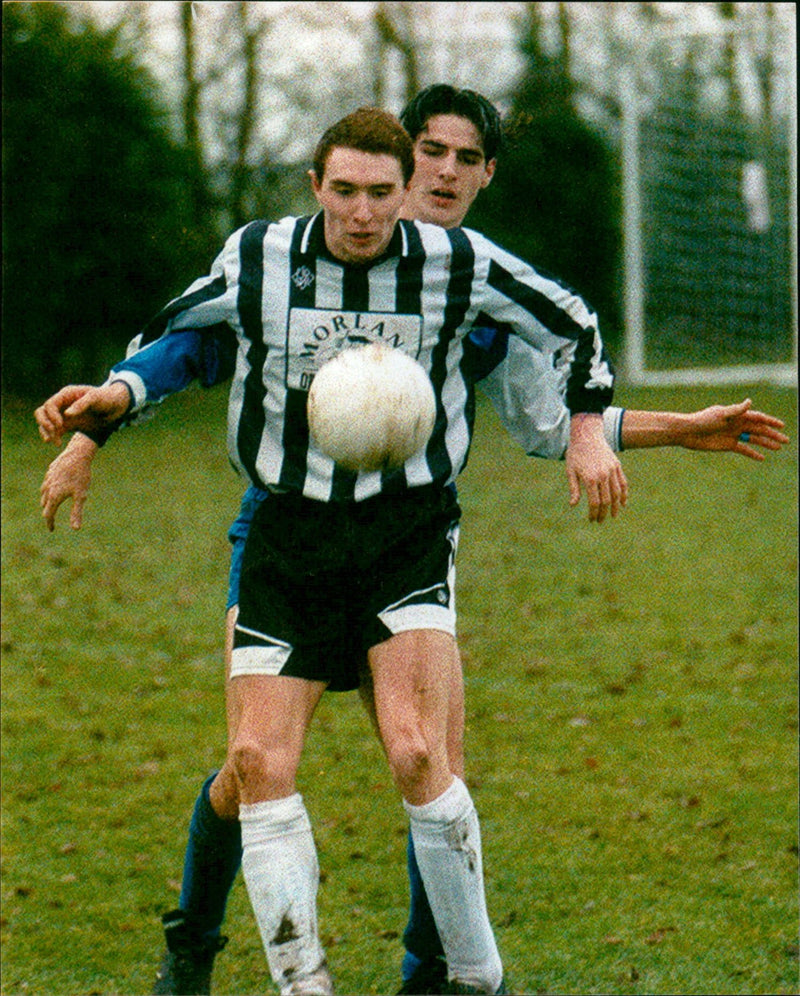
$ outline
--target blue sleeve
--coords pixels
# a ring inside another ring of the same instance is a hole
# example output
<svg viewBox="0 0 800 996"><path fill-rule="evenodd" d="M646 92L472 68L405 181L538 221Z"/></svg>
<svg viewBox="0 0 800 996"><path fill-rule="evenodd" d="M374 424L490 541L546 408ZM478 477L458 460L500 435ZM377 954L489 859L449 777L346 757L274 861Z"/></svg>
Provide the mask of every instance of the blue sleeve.
<svg viewBox="0 0 800 996"><path fill-rule="evenodd" d="M131 373L140 379L146 389L147 404L155 404L169 395L183 390L196 379L204 387L210 387L229 379L235 370L236 344L229 327L212 326L202 329L178 330L154 340L113 367L110 375Z"/></svg>

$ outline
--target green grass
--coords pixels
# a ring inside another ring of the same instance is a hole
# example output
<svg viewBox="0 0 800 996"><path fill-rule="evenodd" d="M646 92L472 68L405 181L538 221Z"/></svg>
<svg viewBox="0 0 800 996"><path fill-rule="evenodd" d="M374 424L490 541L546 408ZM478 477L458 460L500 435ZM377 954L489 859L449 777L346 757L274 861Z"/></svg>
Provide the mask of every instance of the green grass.
<svg viewBox="0 0 800 996"><path fill-rule="evenodd" d="M465 515L459 561L460 632L467 677L467 776L481 817L489 907L513 992L522 993L797 993L797 629L796 442L760 466L740 458L661 450L624 455L632 499L619 520L596 527L567 505L564 466L523 459L488 411L481 411L476 445L460 486ZM159 916L176 905L187 822L201 781L221 760L224 747L222 640L228 549L225 533L242 491L223 454L224 393L190 393L169 403L152 423L112 441L97 463L83 531L70 533L65 508L52 536L39 519L38 488L52 451L38 441L28 410L6 404L3 446L3 773L2 992L6 994L141 994L149 992L162 943ZM404 861L406 820L356 695L325 697L316 718L299 779L315 828L323 876L320 898L321 929L341 994L396 992L407 898ZM242 881L231 896L225 931L232 937L215 970L215 993L273 992ZM691 408L744 396L744 391L622 391L629 406ZM794 436L796 392L754 386L756 406L784 417Z"/></svg>

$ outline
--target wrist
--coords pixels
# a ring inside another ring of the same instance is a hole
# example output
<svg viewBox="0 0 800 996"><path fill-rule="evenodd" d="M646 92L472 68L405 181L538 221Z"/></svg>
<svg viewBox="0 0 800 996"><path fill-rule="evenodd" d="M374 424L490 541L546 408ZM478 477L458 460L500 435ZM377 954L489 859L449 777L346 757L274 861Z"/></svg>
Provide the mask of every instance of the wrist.
<svg viewBox="0 0 800 996"><path fill-rule="evenodd" d="M78 431L73 434L68 445L67 449L77 452L80 456L84 457L93 458L100 447L100 444L88 434L83 432Z"/></svg>
<svg viewBox="0 0 800 996"><path fill-rule="evenodd" d="M593 438L598 436L603 436L603 424L602 415L598 413L576 413L571 415L570 424L570 442L574 443L583 439Z"/></svg>
<svg viewBox="0 0 800 996"><path fill-rule="evenodd" d="M141 377L132 370L118 370L111 373L107 386L114 385L124 385L128 393L126 399L126 408L120 417L135 415L147 403L147 388Z"/></svg>
<svg viewBox="0 0 800 996"><path fill-rule="evenodd" d="M111 400L113 407L115 418L124 418L135 405L136 401L133 389L124 379L113 379L108 383L107 388L111 395Z"/></svg>

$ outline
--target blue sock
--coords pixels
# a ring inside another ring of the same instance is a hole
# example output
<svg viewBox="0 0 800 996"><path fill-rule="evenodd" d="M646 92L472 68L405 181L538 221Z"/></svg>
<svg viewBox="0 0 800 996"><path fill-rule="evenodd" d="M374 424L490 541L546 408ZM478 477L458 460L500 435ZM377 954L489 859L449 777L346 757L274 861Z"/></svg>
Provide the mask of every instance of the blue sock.
<svg viewBox="0 0 800 996"><path fill-rule="evenodd" d="M423 963L413 952L406 950L401 967L403 981L406 982L412 978L417 970L421 967Z"/></svg>
<svg viewBox="0 0 800 996"><path fill-rule="evenodd" d="M440 957L444 957L444 951L441 943L416 859L412 837L409 830L407 854L408 871L411 893L409 919L403 935L403 941L407 951L402 968L404 981L410 978L421 963Z"/></svg>
<svg viewBox="0 0 800 996"><path fill-rule="evenodd" d="M240 867L242 853L240 821L221 819L211 807L209 790L216 773L206 780L197 799L190 824L179 906L182 911L198 918L204 933L218 935L223 921L228 896Z"/></svg>

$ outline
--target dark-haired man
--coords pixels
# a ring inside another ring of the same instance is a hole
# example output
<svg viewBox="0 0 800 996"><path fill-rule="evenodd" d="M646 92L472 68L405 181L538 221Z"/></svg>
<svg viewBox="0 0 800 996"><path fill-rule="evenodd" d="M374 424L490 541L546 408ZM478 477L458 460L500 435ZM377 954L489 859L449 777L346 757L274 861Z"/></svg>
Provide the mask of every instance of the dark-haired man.
<svg viewBox="0 0 800 996"><path fill-rule="evenodd" d="M460 222L477 193L491 181L500 139L499 117L491 104L475 93L442 86L427 89L408 107L402 119L415 138L416 170L403 213L450 227ZM495 373L482 383L494 386L493 398L506 422L528 451L561 457L569 436L569 413L564 404L563 387L552 360L524 343L519 346L519 364L512 362L517 339L490 328L481 333L474 332L464 342L463 371L474 380L503 358ZM209 967L216 945L212 926L221 924L227 890L238 865L238 825L219 819L231 811L223 788L233 780L225 770L198 799L187 858L180 911L164 919L171 950L169 971L174 975L179 951L196 952L196 960ZM442 949L416 866L413 844L409 849L413 903L406 941L409 951L404 968L406 992L440 992L447 983ZM736 410L707 415L702 426L684 422L683 441L689 445L692 431L701 442L726 439L740 425L759 426L765 434L752 440L772 447L771 428L757 412L748 415L746 405ZM449 663L452 685L447 747L450 771L459 776L464 769L459 740L463 721L460 693L460 669L454 648ZM660 413L646 414L639 435L630 437L633 444L681 442L681 433L673 429L648 438L648 430L658 431ZM165 976L160 992L185 991ZM239 533L246 533L251 515L246 511L238 525ZM246 506L256 507L264 492L252 492ZM621 411L612 418L612 435L620 431ZM167 344L169 337L148 347L153 353ZM636 413L626 413L626 426L640 416ZM195 944L180 948L190 927L189 937ZM347 246L348 253L361 252L362 246ZM147 363L147 350L138 355ZM139 387L135 380L129 383L134 391Z"/></svg>

